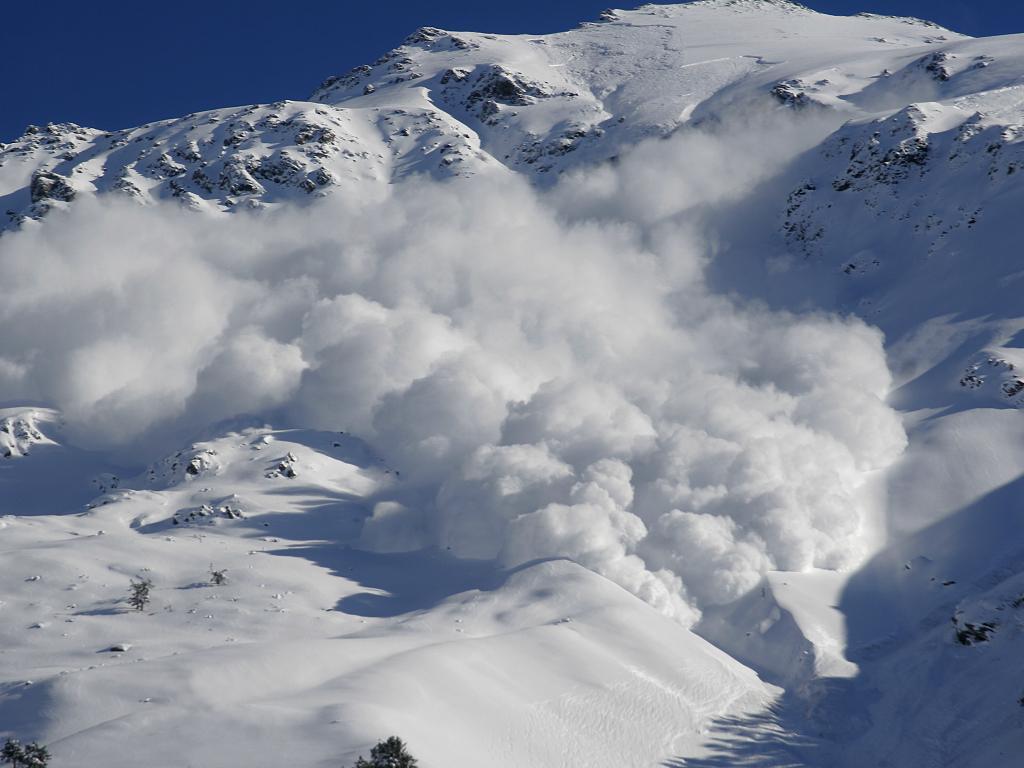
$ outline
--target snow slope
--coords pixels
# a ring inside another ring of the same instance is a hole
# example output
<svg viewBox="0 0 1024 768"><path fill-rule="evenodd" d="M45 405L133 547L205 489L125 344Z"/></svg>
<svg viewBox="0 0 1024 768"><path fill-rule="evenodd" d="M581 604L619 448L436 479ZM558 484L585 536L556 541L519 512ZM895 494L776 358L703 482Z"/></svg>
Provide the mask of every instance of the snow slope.
<svg viewBox="0 0 1024 768"><path fill-rule="evenodd" d="M557 764L570 759L593 765L654 764L667 755L700 748L701 733L713 715L757 709L777 693L740 664L615 585L569 561L540 562L505 572L488 563L458 561L437 552L373 555L351 549L375 492L394 475L354 440L334 434L250 428L172 455L73 514L2 518L3 604L0 716L8 730L49 744L58 764L136 766L141 754L149 765L271 765L301 754L301 765L340 765L392 730L402 734L428 766L486 759L491 765ZM134 612L125 603L130 577L151 578L154 598L145 612ZM209 570L227 570L227 584L213 586Z"/></svg>
<svg viewBox="0 0 1024 768"><path fill-rule="evenodd" d="M671 174L707 173L699 157L672 158L650 177L639 160L676 141L723 140L743 189L698 184L684 222L701 233L708 286L779 312L825 311L855 314L880 328L909 448L885 473L865 469L865 489L881 500L883 536L864 530L878 551L854 572L781 570L767 557L747 566L735 528L681 528L690 538L657 555L681 572L746 573L739 598L709 599L693 632L571 557L501 565L424 548L408 517L434 514L432 506L407 508L420 467L392 467L368 442L347 433L263 426L210 426L207 438L165 458L83 450L50 407L3 403L0 430L0 732L50 744L55 765L268 765L347 765L384 735L401 734L424 765L762 766L1012 766L1024 747L1021 654L1024 631L1024 547L1020 543L1024 317L1019 308L1018 213L1024 200L1024 34L974 40L917 19L822 15L785 0L705 0L611 12L564 34L512 36L420 29L376 62L324 81L307 100L222 109L112 132L64 124L34 127L0 150L0 193L8 239L90 199L126 199L151 207L176 201L212 220L231 210L310 208L320 198L383 200L389 186L462 178L526 178L534 187L578 190L577 220L608 218L654 243L680 236L652 199L678 193ZM731 448L698 429L671 435L678 447L637 481L699 507L736 491L717 479ZM445 491L471 507L541 494L511 472ZM767 364L748 349L737 365L756 411ZM558 422L525 411L557 440L593 426L584 407ZM155 599L144 613L127 610L129 579L152 577ZM621 168L627 194L604 205L606 168ZM631 439L631 411L617 410L607 420ZM753 509L764 461L752 465L747 504ZM870 434L879 424L866 417L836 429ZM839 405L810 399L798 406L830 413ZM530 472L562 471L530 454ZM209 570L224 568L228 584L211 586ZM21 370L0 351L0 375ZM579 483L575 496L615 491ZM474 389L452 408L476 406ZM417 275L428 294L437 275ZM784 445L757 446L773 459Z"/></svg>

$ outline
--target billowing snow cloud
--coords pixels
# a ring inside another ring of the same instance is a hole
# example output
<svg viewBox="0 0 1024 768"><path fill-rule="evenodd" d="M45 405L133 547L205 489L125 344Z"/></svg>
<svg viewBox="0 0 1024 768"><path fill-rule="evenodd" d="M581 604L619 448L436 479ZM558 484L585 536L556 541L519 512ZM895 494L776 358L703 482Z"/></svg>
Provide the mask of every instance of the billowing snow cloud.
<svg viewBox="0 0 1024 768"><path fill-rule="evenodd" d="M735 196L772 172L788 155L755 143L690 136L641 147L618 164L575 176L543 194L510 175L397 185L371 202L332 197L305 208L208 218L177 209L81 202L1 241L0 386L5 399L45 401L63 409L77 442L100 447L151 447L231 416L252 413L298 425L352 431L368 440L402 472L400 495L378 504L363 533L362 545L385 552L440 545L463 557L496 558L510 566L544 557L571 557L688 623L704 605L728 602L754 586L765 569L843 568L867 553L874 500L868 489L871 473L892 463L906 443L898 418L883 402L890 384L880 332L853 318L775 312L714 294L703 283L708 250L699 232L701 205Z"/></svg>

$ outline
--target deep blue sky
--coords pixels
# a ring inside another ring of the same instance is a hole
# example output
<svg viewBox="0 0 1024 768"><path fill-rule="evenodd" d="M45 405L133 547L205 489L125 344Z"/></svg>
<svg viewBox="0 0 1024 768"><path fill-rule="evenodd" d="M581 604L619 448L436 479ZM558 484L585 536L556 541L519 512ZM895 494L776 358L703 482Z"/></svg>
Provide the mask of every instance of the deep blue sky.
<svg viewBox="0 0 1024 768"><path fill-rule="evenodd" d="M632 7L637 3L608 0L436 0L380 2L376 0L293 3L259 0L175 0L171 2L54 0L19 4L6 10L0 29L0 142L19 136L27 124L63 120L111 130L207 108L306 97L324 77L373 60L418 26L431 25L456 30L542 33L572 28L578 21L594 19L605 6ZM1024 0L804 0L805 4L827 13L846 14L863 10L928 18L973 36L1024 32Z"/></svg>

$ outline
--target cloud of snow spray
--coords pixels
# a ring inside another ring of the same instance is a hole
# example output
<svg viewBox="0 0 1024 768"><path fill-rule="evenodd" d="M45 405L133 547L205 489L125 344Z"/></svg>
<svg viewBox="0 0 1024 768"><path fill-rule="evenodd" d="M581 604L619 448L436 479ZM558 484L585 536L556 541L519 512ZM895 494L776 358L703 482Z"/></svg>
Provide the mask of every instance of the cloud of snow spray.
<svg viewBox="0 0 1024 768"><path fill-rule="evenodd" d="M359 433L403 473L402 496L379 505L363 530L362 545L378 549L439 544L464 557L496 558L510 566L541 557L566 556L600 573L686 623L702 606L728 602L753 587L765 569L842 568L859 560L871 544L869 474L893 462L906 442L897 416L882 402L890 383L880 333L853 318L776 312L713 294L702 282L707 248L696 232L700 208L736 197L795 152L791 134L780 130L713 138L698 132L641 146L614 165L580 173L542 194L507 173L441 183L422 180L395 186L364 202L334 197L304 209L208 218L173 209L80 201L45 224L1 239L0 388L6 399L44 400L62 408L80 443L151 445L155 434L192 429L242 413L272 415L294 424Z"/></svg>

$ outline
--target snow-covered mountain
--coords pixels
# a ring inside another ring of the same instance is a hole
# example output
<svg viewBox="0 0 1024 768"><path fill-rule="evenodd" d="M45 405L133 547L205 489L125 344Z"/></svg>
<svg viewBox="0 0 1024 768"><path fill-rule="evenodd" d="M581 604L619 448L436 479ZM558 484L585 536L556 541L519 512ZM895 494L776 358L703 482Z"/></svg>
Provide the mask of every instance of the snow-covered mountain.
<svg viewBox="0 0 1024 768"><path fill-rule="evenodd" d="M867 16L825 17L791 2L704 2L681 6L647 6L635 11L611 11L571 32L543 36L458 33L423 27L372 64L326 79L308 99L209 111L120 131L102 131L66 124L35 126L3 149L0 194L11 221L36 217L78 195L115 192L143 201L176 198L188 206L216 210L300 200L362 181L389 183L419 172L439 177L507 170L530 175L553 174L581 163L607 160L643 138L667 135L690 121L711 118L736 100L772 100L796 108L822 104L852 116L886 101L882 72L899 72L892 89L904 96L916 87L922 92L949 67L944 51L953 49L958 63L985 52L955 47L964 37L924 21ZM996 72L1012 73L1012 62L997 60ZM929 71L929 55L941 62Z"/></svg>
<svg viewBox="0 0 1024 768"><path fill-rule="evenodd" d="M1024 495L1024 314L1019 310L1018 215L1024 199L1024 34L975 40L915 18L826 16L787 0L704 0L611 11L564 34L511 36L422 28L375 62L326 79L307 100L219 109L114 132L52 123L1 147L0 324L0 734L48 743L56 766L345 766L393 732L430 766L1014 766L1024 750L1024 545L1019 536ZM153 579L153 602L141 613L124 605L131 577Z"/></svg>

